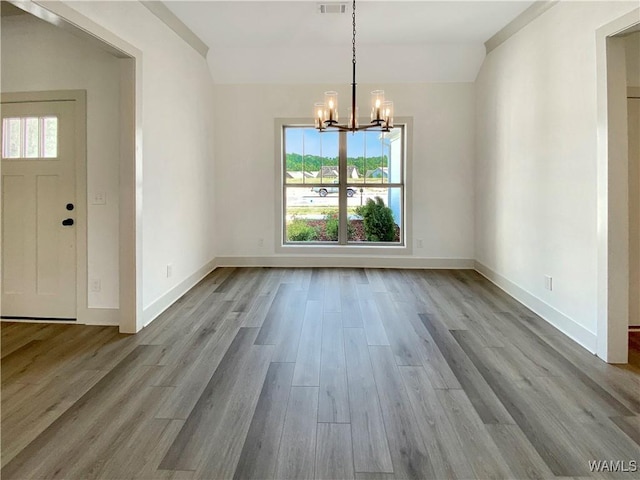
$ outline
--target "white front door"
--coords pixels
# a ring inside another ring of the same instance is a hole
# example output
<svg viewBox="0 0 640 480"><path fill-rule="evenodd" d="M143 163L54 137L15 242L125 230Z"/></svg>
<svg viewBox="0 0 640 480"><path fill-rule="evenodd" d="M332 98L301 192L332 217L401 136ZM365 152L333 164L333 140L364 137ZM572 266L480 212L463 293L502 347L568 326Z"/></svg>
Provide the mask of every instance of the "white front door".
<svg viewBox="0 0 640 480"><path fill-rule="evenodd" d="M76 320L76 199L75 172L76 167L74 101L59 101L53 102L2 103L2 318L27 318L57 320Z"/></svg>

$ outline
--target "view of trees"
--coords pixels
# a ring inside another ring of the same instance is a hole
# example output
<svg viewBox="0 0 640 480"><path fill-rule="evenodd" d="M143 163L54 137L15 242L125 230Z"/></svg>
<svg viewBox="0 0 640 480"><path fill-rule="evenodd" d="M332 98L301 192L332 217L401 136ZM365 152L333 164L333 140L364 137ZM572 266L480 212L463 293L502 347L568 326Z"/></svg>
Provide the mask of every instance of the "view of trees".
<svg viewBox="0 0 640 480"><path fill-rule="evenodd" d="M286 153L286 167L287 171L320 171L322 166L338 166L338 157L323 157L311 155L307 155L303 156L296 153ZM359 157L355 158L351 157L347 157L347 165L356 167L359 174L363 176L370 170L374 170L380 167L388 167L388 157L385 155L374 157Z"/></svg>

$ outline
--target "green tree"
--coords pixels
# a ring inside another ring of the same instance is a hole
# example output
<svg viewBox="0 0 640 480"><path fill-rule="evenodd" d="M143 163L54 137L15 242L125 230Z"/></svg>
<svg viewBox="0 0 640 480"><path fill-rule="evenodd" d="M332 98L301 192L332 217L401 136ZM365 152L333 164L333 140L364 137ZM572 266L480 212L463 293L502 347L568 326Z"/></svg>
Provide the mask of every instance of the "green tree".
<svg viewBox="0 0 640 480"><path fill-rule="evenodd" d="M338 166L338 157L323 157L312 155L305 155L304 157L298 153L286 153L286 171L317 171L321 170L322 166ZM347 157L347 165L356 167L360 176L364 176L366 171L373 170L380 167L388 167L388 159L386 155L383 156L373 157Z"/></svg>

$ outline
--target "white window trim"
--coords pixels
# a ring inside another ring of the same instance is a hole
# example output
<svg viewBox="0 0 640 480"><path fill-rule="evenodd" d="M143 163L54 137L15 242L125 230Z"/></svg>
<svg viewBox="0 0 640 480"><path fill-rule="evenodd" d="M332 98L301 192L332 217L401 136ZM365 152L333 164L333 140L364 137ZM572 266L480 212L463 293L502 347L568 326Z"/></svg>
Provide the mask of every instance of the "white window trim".
<svg viewBox="0 0 640 480"><path fill-rule="evenodd" d="M366 256L374 257L379 256L412 255L413 251L412 219L413 215L412 172L413 117L396 117L394 122L398 125L404 125L405 136L404 195L404 245L391 245L387 244L377 245L352 243L347 245L314 243L310 244L285 244L283 224L284 220L283 201L283 163L282 158L283 146L283 126L313 126L313 121L309 118L276 118L274 122L274 151L275 165L274 186L275 214L274 218L276 223L274 244L276 254L325 255Z"/></svg>

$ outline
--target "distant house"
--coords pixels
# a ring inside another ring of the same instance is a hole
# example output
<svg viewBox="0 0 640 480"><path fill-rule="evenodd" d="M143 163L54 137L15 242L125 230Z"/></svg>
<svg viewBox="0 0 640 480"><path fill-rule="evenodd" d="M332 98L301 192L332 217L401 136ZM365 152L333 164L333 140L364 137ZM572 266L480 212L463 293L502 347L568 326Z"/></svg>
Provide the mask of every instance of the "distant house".
<svg viewBox="0 0 640 480"><path fill-rule="evenodd" d="M335 178L339 175L337 166L322 166L320 171L318 175L319 176L323 178Z"/></svg>
<svg viewBox="0 0 640 480"><path fill-rule="evenodd" d="M287 171L286 174L286 178L293 179L297 179L299 180L305 178L315 178L317 172L313 172L303 171L305 172L299 171Z"/></svg>
<svg viewBox="0 0 640 480"><path fill-rule="evenodd" d="M382 178L387 179L388 177L388 168L386 167L378 167L378 168L374 170L370 170L366 172L366 177L369 178Z"/></svg>
<svg viewBox="0 0 640 480"><path fill-rule="evenodd" d="M323 166L321 170L317 176L321 176L324 178L335 178L339 176L338 166ZM352 179L356 179L360 178L358 171L356 166L347 166L347 177Z"/></svg>

